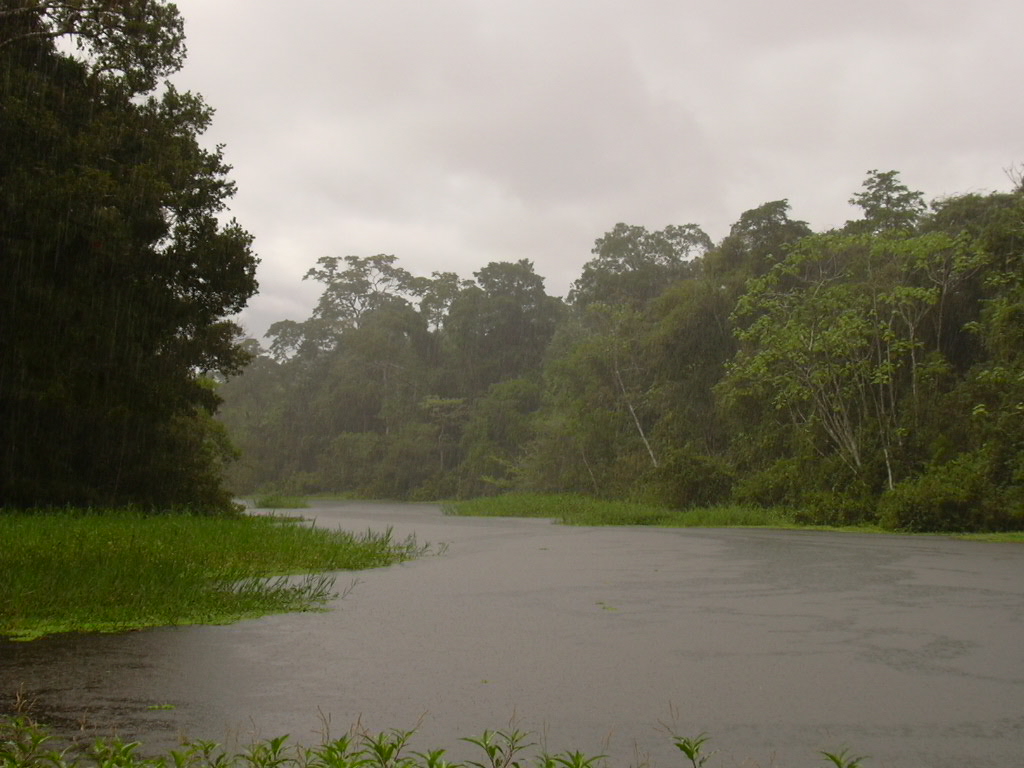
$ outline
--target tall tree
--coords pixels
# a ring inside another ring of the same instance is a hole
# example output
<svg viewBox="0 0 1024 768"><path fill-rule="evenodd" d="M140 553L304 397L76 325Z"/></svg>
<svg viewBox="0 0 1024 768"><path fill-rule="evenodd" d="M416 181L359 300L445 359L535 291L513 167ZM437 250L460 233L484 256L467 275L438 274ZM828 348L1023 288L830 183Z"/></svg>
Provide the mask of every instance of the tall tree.
<svg viewBox="0 0 1024 768"><path fill-rule="evenodd" d="M484 394L490 385L504 379L517 378L539 370L543 356L563 309L562 300L546 295L543 278L535 272L531 261L524 259L517 262L492 262L474 274L477 283L464 289L452 302L443 327L444 337L452 366L449 388L453 394L477 396Z"/></svg>
<svg viewBox="0 0 1024 768"><path fill-rule="evenodd" d="M908 232L913 230L927 209L924 199L923 193L911 190L900 181L898 172L871 170L863 184L863 190L853 195L849 203L862 209L863 215L862 219L847 222L846 231L876 233L898 231Z"/></svg>
<svg viewBox="0 0 1024 768"><path fill-rule="evenodd" d="M925 319L941 304L940 289L919 281L921 270L948 259L957 270L975 269L979 255L940 233L913 237L898 232L876 235L825 234L804 238L785 260L752 284L735 311L741 347L720 390L728 401L751 398L787 416L794 429L819 451L838 457L852 478L877 489L880 479L872 476L873 466L884 467L884 485L890 489L906 469L906 436L920 409L929 348L924 332Z"/></svg>
<svg viewBox="0 0 1024 768"><path fill-rule="evenodd" d="M23 2L7 3L0 13L0 274L0 505L105 504L199 505L217 509L231 503L215 477L227 447L209 418L219 399L202 377L235 373L248 357L237 343L239 328L225 318L239 311L257 288L251 238L234 220L223 225L219 218L234 190L220 149L202 149L197 138L208 127L212 113L199 97L167 86L154 92L157 79L180 66L183 49L180 18L173 4L157 2ZM70 34L89 56L83 62L57 51L55 38Z"/></svg>
<svg viewBox="0 0 1024 768"><path fill-rule="evenodd" d="M62 38L70 40L74 48L84 55L84 63L89 74L107 78L108 82L135 94L152 91L160 80L180 69L185 57L183 22L175 4L157 1L133 0L6 0L4 8L0 8L0 49L29 43L47 49L52 42Z"/></svg>
<svg viewBox="0 0 1024 768"><path fill-rule="evenodd" d="M696 224L671 225L660 231L651 232L641 226L620 223L596 241L592 252L595 257L584 265L581 276L573 284L568 298L571 304L581 307L597 302L609 304L628 304L640 307L658 296L671 284L689 274L693 262L712 248L712 241Z"/></svg>
<svg viewBox="0 0 1024 768"><path fill-rule="evenodd" d="M790 218L788 200L777 200L762 204L756 208L743 212L737 222L732 225L729 233L717 247L711 251L703 261L704 274L720 285L725 285L735 297L742 292L747 280L764 274L773 266L784 259L789 247L812 232L806 222Z"/></svg>

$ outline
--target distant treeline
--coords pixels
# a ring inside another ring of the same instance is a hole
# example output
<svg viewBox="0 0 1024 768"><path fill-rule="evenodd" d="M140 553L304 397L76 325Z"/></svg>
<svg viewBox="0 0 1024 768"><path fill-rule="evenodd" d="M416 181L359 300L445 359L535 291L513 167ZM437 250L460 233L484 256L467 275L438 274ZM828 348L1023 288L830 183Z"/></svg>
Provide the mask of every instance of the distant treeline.
<svg viewBox="0 0 1024 768"><path fill-rule="evenodd" d="M489 263L467 281L450 272L414 277L391 255L322 257L306 276L322 284L323 294L309 319L277 322L268 330L266 350L250 339L254 360L242 375L222 385L222 419L244 456L232 471L235 491L343 492L402 499L462 498L513 491L575 492L682 507L728 503L786 507L808 522L851 523L876 520L890 528L916 530L994 529L1024 526L1024 184L1007 193L959 195L931 202L904 186L896 172L871 171L851 202L861 213L842 228L816 234L779 199L745 212L717 245L693 223L654 231L621 223L600 238L565 300L548 295L531 261Z"/></svg>

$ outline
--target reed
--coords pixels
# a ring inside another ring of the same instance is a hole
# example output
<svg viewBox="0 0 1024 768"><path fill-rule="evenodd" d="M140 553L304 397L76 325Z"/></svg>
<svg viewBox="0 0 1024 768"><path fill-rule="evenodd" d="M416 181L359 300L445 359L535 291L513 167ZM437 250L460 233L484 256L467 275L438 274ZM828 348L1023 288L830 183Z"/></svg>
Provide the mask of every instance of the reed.
<svg viewBox="0 0 1024 768"><path fill-rule="evenodd" d="M358 534L301 525L271 517L221 517L178 515L148 516L130 512L114 511L102 513L0 513L0 635L23 640L59 632L76 631L110 632L156 626L229 622L265 614L319 609L334 596L334 577L324 572L374 568L413 558L424 551L413 538L395 542L391 532Z"/></svg>

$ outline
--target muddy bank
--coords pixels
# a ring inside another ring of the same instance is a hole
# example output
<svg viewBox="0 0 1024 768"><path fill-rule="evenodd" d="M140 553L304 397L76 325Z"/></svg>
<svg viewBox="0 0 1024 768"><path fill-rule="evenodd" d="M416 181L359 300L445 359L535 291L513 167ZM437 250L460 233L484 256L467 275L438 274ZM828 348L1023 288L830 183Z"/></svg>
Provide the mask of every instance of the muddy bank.
<svg viewBox="0 0 1024 768"><path fill-rule="evenodd" d="M419 727L418 745L459 748L456 738L514 724L546 738L548 749L608 753L621 766L646 753L657 766L681 765L660 722L688 736L707 730L719 752L711 765L814 765L820 760L815 750L847 744L878 766L1003 766L1019 762L1024 740L1024 547L924 538L770 531L566 528L541 520L446 518L436 506L347 503L316 506L317 525L357 529L394 527L395 534L448 545L445 554L382 570L339 575L339 588L358 580L350 595L326 613L275 616L224 627L171 628L113 636L56 637L26 644L0 643L0 695L10 697L20 685L45 716L62 725L172 746L181 738L237 742L284 733L312 742L327 723L336 735L358 721L372 730Z"/></svg>

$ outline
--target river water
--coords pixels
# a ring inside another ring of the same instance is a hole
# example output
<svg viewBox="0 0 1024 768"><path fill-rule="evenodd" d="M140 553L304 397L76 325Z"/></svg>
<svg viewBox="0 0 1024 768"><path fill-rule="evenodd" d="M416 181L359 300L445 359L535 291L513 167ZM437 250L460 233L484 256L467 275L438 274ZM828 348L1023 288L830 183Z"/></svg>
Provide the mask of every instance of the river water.
<svg viewBox="0 0 1024 768"><path fill-rule="evenodd" d="M819 750L848 746L871 766L955 768L1024 765L1024 546L920 537L729 529L576 528L540 520L445 517L435 504L320 503L305 513L323 527L386 528L443 546L443 553L391 568L339 574L338 586L352 591L327 612L272 616L225 626L167 628L119 635L68 635L24 643L0 642L0 700L9 709L17 692L64 731L142 740L148 750L164 749L186 739L210 739L234 747L287 733L301 742L316 743L327 729L335 737L357 724L372 731L417 728L415 748L446 747L455 760L476 757L458 738L511 727L529 731L546 750L607 754L611 765L683 766L669 735L711 734L712 766L822 766Z"/></svg>

